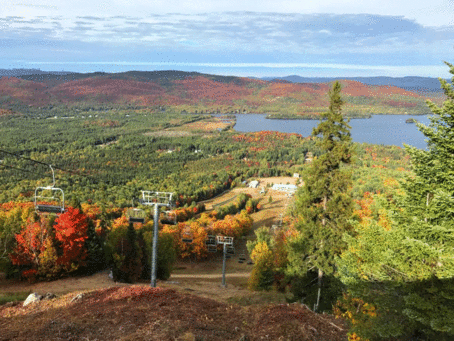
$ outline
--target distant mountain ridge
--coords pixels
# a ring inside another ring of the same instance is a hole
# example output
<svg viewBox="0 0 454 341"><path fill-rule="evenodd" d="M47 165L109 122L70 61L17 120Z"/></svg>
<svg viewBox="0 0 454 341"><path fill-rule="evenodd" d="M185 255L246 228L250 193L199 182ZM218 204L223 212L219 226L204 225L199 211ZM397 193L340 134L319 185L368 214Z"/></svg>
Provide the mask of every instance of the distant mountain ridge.
<svg viewBox="0 0 454 341"><path fill-rule="evenodd" d="M303 77L295 75L290 76L280 77L266 77L261 79L269 81L276 81L281 80L293 83L323 83L332 82L336 80L351 80L360 82L364 84L376 86L394 86L411 91L442 92L438 78L413 76L399 77L387 77L383 76L371 77ZM449 82L451 80L445 79Z"/></svg>
<svg viewBox="0 0 454 341"><path fill-rule="evenodd" d="M0 69L0 77L4 76L11 77L18 77L26 75L41 75L45 74L60 75L65 75L70 74L73 72L61 71L42 71L39 69L24 69L20 68L22 69Z"/></svg>
<svg viewBox="0 0 454 341"><path fill-rule="evenodd" d="M0 109L15 113L26 113L35 108L39 110L52 110L57 107L64 108L73 108L78 107L107 109L116 107L155 108L167 107L177 111L191 113L266 113L273 118L309 118L318 119L320 113L325 111L329 103L327 96L332 78L322 78L314 79L291 76L290 80L282 79L265 80L232 76L224 76L172 70L162 71L132 71L117 73L80 73L64 72L46 73L39 70L12 69L8 77L0 77ZM416 82L419 86L417 92L390 85L368 85L356 80L342 79L342 94L346 104L343 112L350 117L368 117L372 114L425 114L430 113L425 102L427 98L442 100L443 94L428 89L434 89L434 85L421 84L417 78ZM408 77L406 87L414 85ZM385 79L375 79L375 83L384 83ZM291 80L307 81L303 83L290 82ZM10 76L14 73L23 73L19 76Z"/></svg>

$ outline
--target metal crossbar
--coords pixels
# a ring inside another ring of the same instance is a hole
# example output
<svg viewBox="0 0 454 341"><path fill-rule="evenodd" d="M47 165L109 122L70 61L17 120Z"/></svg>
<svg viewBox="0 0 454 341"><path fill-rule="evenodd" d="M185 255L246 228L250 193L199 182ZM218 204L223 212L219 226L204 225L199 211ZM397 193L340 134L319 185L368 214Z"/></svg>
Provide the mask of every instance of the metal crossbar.
<svg viewBox="0 0 454 341"><path fill-rule="evenodd" d="M146 191L142 191L142 199L139 200L141 204L146 205L154 205L156 204L166 206L170 206L174 203L172 201L173 197L173 193L169 192L164 192Z"/></svg>

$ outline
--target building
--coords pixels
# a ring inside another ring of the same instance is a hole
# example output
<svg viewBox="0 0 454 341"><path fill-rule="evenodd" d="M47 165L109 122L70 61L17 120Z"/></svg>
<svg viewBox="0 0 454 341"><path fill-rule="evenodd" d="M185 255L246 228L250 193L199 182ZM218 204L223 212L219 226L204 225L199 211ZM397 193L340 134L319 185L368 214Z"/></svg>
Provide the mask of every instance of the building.
<svg viewBox="0 0 454 341"><path fill-rule="evenodd" d="M249 187L252 188L257 188L259 184L259 181L257 180L253 180L255 181L251 181L249 184Z"/></svg>
<svg viewBox="0 0 454 341"><path fill-rule="evenodd" d="M274 184L272 187L273 190L280 191L289 192L293 193L297 190L297 186L296 185L286 184Z"/></svg>

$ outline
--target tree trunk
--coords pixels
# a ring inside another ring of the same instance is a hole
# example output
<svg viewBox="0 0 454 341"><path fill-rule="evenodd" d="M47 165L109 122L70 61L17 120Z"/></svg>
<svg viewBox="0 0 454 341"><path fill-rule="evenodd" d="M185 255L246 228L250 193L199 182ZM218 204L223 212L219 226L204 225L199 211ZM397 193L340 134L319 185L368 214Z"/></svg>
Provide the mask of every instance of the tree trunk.
<svg viewBox="0 0 454 341"><path fill-rule="evenodd" d="M318 272L318 289L317 300L314 306L314 312L317 312L321 295L322 277L323 279L323 272L319 267Z"/></svg>

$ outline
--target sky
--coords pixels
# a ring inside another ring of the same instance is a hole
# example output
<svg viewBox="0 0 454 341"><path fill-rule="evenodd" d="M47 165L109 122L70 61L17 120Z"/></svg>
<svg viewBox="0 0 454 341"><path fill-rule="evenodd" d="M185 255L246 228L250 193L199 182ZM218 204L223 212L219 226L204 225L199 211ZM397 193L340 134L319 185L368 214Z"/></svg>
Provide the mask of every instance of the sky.
<svg viewBox="0 0 454 341"><path fill-rule="evenodd" d="M77 0L43 0L39 1L17 0L1 0L0 5L0 69L33 68L49 71L106 72L169 70L195 71L212 74L252 77L273 77L296 75L305 77L418 76L452 78L443 60L454 64L454 0L312 0L139 0L119 1Z"/></svg>

